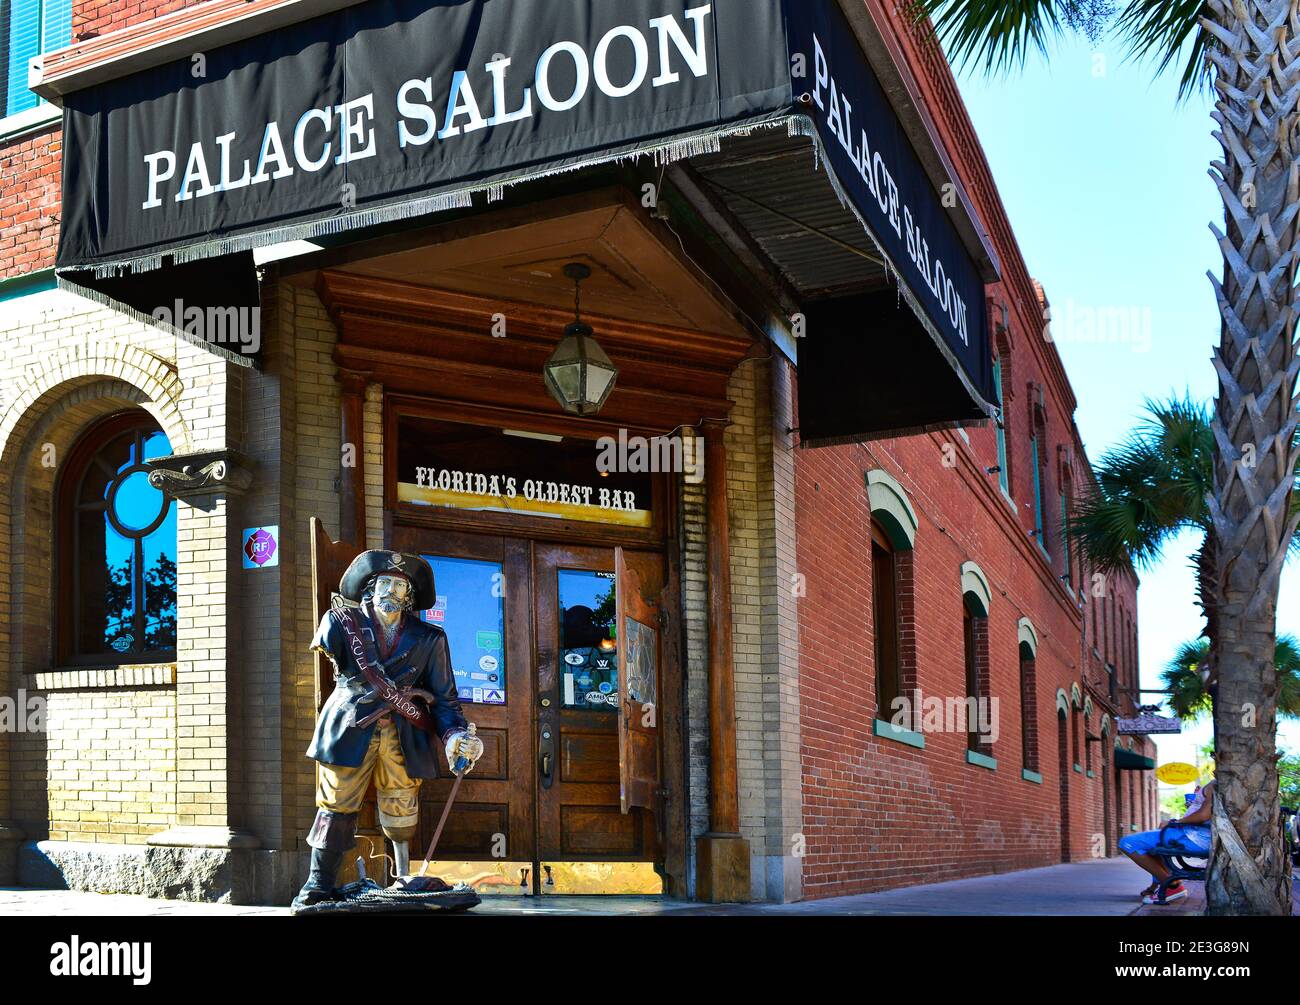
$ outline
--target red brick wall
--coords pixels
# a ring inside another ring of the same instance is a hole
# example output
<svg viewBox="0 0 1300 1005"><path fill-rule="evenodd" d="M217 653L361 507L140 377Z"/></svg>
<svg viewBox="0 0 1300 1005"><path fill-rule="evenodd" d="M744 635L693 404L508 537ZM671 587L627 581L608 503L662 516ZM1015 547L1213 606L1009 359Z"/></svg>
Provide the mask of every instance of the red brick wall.
<svg viewBox="0 0 1300 1005"><path fill-rule="evenodd" d="M861 445L798 451L796 459L797 560L808 586L799 608L804 821L808 853L802 866L805 897L823 897L1061 862L1061 788L1068 793L1067 857L1080 861L1113 844L1130 823L1154 826L1154 781L1149 773L1120 773L1123 807L1113 807L1108 843L1104 800L1116 797L1113 771L1099 735L1101 714L1131 714L1131 695L1111 709L1105 661L1116 665L1120 688L1136 688L1136 580L1131 574L1108 579L1104 598L1075 598L1061 580L1068 566L1060 538L1060 486L1069 483L1076 497L1092 483L1073 417L1074 397L1054 346L1043 337L1043 304L1027 273L988 168L946 66L920 56L913 37L900 27L896 35L1003 264L1005 281L988 287L990 300L1008 307L1008 324L1000 335L1011 504L998 487L996 437L991 427L920 436ZM989 692L1000 702L995 771L967 762L965 733L927 733L923 750L872 734L876 706L870 558L870 511L864 473L881 467L905 487L919 520L914 557L914 614L903 629L915 633L915 680L923 695L955 699L965 694L960 566L974 560L988 577L993 593L989 622ZM1018 621L1027 616L1038 633L1032 729L1039 738L1040 785L1023 779ZM1075 745L1074 709L1064 722L1067 770L1059 770L1056 694L1077 684L1096 707ZM1032 436L1042 441L1046 558L1034 537ZM892 2L865 0L879 15L896 18ZM1070 569L1076 587L1092 585L1088 569ZM1087 762L1086 744L1092 748L1094 778L1072 769ZM1091 633L1093 603L1101 603L1098 636ZM1145 737L1136 749L1152 757L1155 748Z"/></svg>
<svg viewBox="0 0 1300 1005"><path fill-rule="evenodd" d="M60 187L61 128L57 121L34 133L0 143L0 176L6 180L0 191L0 280L53 267L57 248ZM126 27L194 4L202 0L84 0L73 6L72 33L73 42Z"/></svg>
<svg viewBox="0 0 1300 1005"><path fill-rule="evenodd" d="M203 0L82 0L74 5L72 23L72 33L74 41L104 34L164 15L203 2Z"/></svg>
<svg viewBox="0 0 1300 1005"><path fill-rule="evenodd" d="M53 266L58 237L58 212L60 185L61 128L55 122L46 128L0 145L0 176L6 180L0 188L0 279L23 274Z"/></svg>

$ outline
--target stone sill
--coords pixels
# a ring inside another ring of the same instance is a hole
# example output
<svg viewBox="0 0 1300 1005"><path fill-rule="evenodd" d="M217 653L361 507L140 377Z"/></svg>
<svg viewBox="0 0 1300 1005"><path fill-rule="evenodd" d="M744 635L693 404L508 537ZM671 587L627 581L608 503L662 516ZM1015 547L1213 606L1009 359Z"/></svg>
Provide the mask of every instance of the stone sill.
<svg viewBox="0 0 1300 1005"><path fill-rule="evenodd" d="M58 668L30 675L29 681L34 690L63 691L141 687L163 687L176 685L176 663L161 664L125 665L116 667Z"/></svg>
<svg viewBox="0 0 1300 1005"><path fill-rule="evenodd" d="M987 769L996 771L997 767L997 760L990 756L971 750L967 750L966 755L966 761L971 764L983 767Z"/></svg>
<svg viewBox="0 0 1300 1005"><path fill-rule="evenodd" d="M1022 779L1026 781L1041 785L1043 782L1043 778L1041 774L1027 769L1022 769Z"/></svg>
<svg viewBox="0 0 1300 1005"><path fill-rule="evenodd" d="M920 749L925 749L925 737L920 733L898 727L887 721L876 719L873 723L873 735Z"/></svg>

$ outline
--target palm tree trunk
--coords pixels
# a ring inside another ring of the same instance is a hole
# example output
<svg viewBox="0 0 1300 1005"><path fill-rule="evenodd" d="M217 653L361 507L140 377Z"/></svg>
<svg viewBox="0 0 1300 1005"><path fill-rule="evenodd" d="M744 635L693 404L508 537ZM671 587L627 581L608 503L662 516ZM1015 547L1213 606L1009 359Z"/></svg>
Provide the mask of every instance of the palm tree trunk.
<svg viewBox="0 0 1300 1005"><path fill-rule="evenodd" d="M1219 546L1214 581L1218 601L1216 662L1218 672L1215 839L1207 884L1208 914L1290 914L1290 875L1278 825L1280 811L1276 747L1275 614L1281 568L1297 520L1287 509L1298 452L1293 440L1296 427L1296 258L1300 237L1300 170L1296 149L1300 142L1300 16L1294 0L1207 0L1211 15L1201 23L1219 44L1208 53L1216 68L1216 135L1225 153L1211 171L1226 208L1226 234L1214 228L1225 260L1222 282L1212 276L1222 317L1221 342L1213 360L1220 380L1213 425L1217 448L1214 491L1208 502Z"/></svg>

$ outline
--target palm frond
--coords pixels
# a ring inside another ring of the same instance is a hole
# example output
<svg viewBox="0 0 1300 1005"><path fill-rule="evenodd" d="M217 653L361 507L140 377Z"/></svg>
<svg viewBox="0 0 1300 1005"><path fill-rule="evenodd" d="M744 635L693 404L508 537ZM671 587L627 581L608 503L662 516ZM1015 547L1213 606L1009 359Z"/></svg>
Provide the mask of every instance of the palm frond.
<svg viewBox="0 0 1300 1005"><path fill-rule="evenodd" d="M1182 68L1179 79L1179 98L1183 99L1208 87L1211 80L1210 64L1205 58L1207 44L1218 44L1200 26L1200 18L1211 13L1204 0L1130 0L1115 21L1115 31L1128 45L1128 56L1139 61L1150 59L1156 64L1156 75L1163 74L1182 57Z"/></svg>
<svg viewBox="0 0 1300 1005"><path fill-rule="evenodd" d="M1300 642L1294 635L1279 635L1276 644L1275 659L1279 680L1277 707L1278 714L1291 718L1300 718Z"/></svg>
<svg viewBox="0 0 1300 1005"><path fill-rule="evenodd" d="M1200 672L1209 654L1209 641L1203 637L1196 640L1183 643L1161 673L1162 686L1169 692L1167 702L1176 715L1182 720L1195 720L1201 718L1212 711L1212 701Z"/></svg>
<svg viewBox="0 0 1300 1005"><path fill-rule="evenodd" d="M1157 76L1181 62L1179 97L1185 97L1209 83L1210 73L1204 50L1214 41L1200 27L1200 16L1209 12L1204 0L1129 0L1120 7L1114 0L911 0L909 14L918 20L929 18L952 63L957 66L978 65L990 76L1021 67L1031 51L1046 55L1050 41L1071 32L1085 36L1092 45L1108 34L1123 40L1129 58L1155 61Z"/></svg>
<svg viewBox="0 0 1300 1005"><path fill-rule="evenodd" d="M928 16L953 65L980 65L987 74L1003 73L1022 66L1031 50L1046 55L1049 41L1077 27L1096 32L1102 20L1114 14L1113 3L1085 0L913 0L911 16L922 19Z"/></svg>
<svg viewBox="0 0 1300 1005"><path fill-rule="evenodd" d="M1177 716L1185 720L1197 720L1212 711L1212 701L1200 672L1209 654L1209 640L1203 637L1182 644L1161 673L1162 686L1169 692L1166 701ZM1277 712L1280 717L1300 718L1300 642L1294 635L1280 635L1276 640L1275 660L1278 676Z"/></svg>
<svg viewBox="0 0 1300 1005"><path fill-rule="evenodd" d="M1212 486L1214 440L1206 407L1187 395L1167 401L1146 401L1142 419L1123 441L1106 451L1095 468L1096 488L1078 503L1066 529L1098 571L1109 572L1132 565L1148 566L1156 562L1169 538L1187 527L1209 528L1206 496Z"/></svg>

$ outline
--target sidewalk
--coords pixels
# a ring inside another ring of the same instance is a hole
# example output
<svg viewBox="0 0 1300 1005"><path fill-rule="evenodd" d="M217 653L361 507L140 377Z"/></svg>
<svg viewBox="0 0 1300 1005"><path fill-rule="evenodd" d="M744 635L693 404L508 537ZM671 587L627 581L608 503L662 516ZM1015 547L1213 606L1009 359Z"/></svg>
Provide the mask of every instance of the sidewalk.
<svg viewBox="0 0 1300 1005"><path fill-rule="evenodd" d="M1069 864L899 889L884 892L787 904L711 905L651 898L621 897L488 897L472 914L487 916L512 915L589 915L800 916L1123 916L1139 912L1137 894L1145 884L1142 872L1125 858ZM0 915L113 916L288 916L287 908L197 904L144 898L22 888L0 888ZM1191 913L1181 906L1155 910Z"/></svg>
<svg viewBox="0 0 1300 1005"><path fill-rule="evenodd" d="M1206 905L1204 883L1189 882L1185 884L1189 893L1188 897L1173 904L1162 906L1151 905L1142 907L1136 913L1140 916L1155 916L1171 914L1197 916L1204 914ZM1300 916L1300 871L1293 872L1293 916Z"/></svg>

